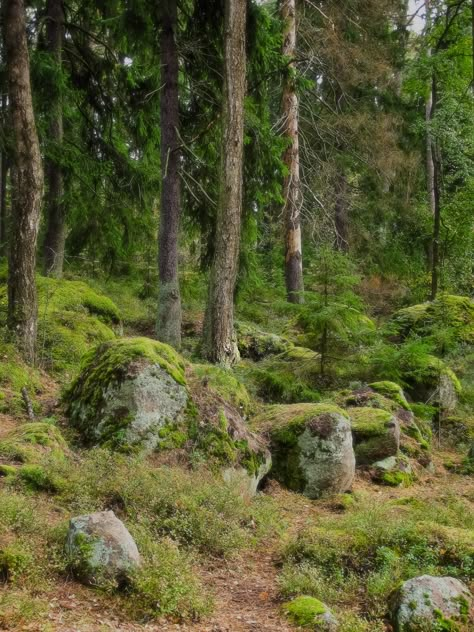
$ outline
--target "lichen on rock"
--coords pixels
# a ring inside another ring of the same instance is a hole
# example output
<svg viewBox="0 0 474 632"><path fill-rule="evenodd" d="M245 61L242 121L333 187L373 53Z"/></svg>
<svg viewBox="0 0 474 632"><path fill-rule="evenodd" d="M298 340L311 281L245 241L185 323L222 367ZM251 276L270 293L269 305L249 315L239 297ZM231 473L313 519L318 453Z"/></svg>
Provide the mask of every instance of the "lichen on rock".
<svg viewBox="0 0 474 632"><path fill-rule="evenodd" d="M164 427L175 423L182 416L188 401L188 394L185 384L184 363L180 356L168 345L145 338L127 338L104 343L86 355L79 375L65 394L66 412L85 443L91 445L100 444L123 450L152 451L161 442L160 430Z"/></svg>

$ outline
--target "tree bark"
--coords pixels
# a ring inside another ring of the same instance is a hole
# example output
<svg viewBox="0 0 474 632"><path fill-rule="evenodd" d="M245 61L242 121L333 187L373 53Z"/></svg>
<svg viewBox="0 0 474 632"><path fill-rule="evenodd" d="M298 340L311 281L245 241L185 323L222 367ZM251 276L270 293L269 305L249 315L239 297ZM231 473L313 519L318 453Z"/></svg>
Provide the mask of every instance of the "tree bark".
<svg viewBox="0 0 474 632"><path fill-rule="evenodd" d="M162 4L161 45L161 81L162 85L160 106L161 112L161 168L162 180L160 214L158 267L159 275L159 284L157 326L157 338L179 349L181 342L181 306L178 271L178 243L180 214L179 135L179 105L178 78L179 68L177 42L177 0L164 0Z"/></svg>
<svg viewBox="0 0 474 632"><path fill-rule="evenodd" d="M301 223L301 209L302 201L299 168L298 108L298 98L295 87L294 78L294 62L296 51L296 0L281 0L280 11L283 24L283 41L282 54L290 61L287 74L284 80L282 102L282 113L284 124L284 135L289 142L282 158L287 170L283 185L283 193L284 205L283 209L285 240L285 277L288 302L297 303L303 303L303 279L302 256Z"/></svg>
<svg viewBox="0 0 474 632"><path fill-rule="evenodd" d="M66 235L66 220L64 200L64 179L62 165L50 156L45 162L45 173L47 186L46 203L46 232L43 246L44 254L44 274L61 279L63 272ZM61 67L64 36L64 13L62 0L48 0L46 8L46 48L59 69ZM49 104L50 117L48 133L49 141L54 145L57 152L63 141L63 115L60 91L57 89L52 92Z"/></svg>
<svg viewBox="0 0 474 632"><path fill-rule="evenodd" d="M43 175L40 151L34 115L31 92L29 58L27 43L25 10L23 0L4 0L4 33L13 146L12 157L12 221L10 238L8 285L8 327L16 339L19 348L27 362L34 364L37 328L37 297L35 276L36 250L43 185Z"/></svg>
<svg viewBox="0 0 474 632"><path fill-rule="evenodd" d="M335 234L335 245L337 250L341 252L347 253L349 249L349 226L348 211L347 188L347 179L341 167L337 172L335 187L335 203L334 212Z"/></svg>
<svg viewBox="0 0 474 632"><path fill-rule="evenodd" d="M440 183L440 165L435 140L431 137L431 153L433 160L433 220L432 256L431 269L431 300L435 299L438 291L440 267L440 240L441 218ZM433 75L432 88L432 104L430 117L431 121L434 117L437 105L437 88L435 75Z"/></svg>
<svg viewBox="0 0 474 632"><path fill-rule="evenodd" d="M226 0L225 10L224 81L222 122L223 126L219 191L216 225L216 242L214 258L211 272L203 344L204 355L212 362L228 366L238 361L239 355L234 332L234 294L239 258L242 206L243 139L244 135L244 100L246 88L246 13L247 9L245 0Z"/></svg>
<svg viewBox="0 0 474 632"><path fill-rule="evenodd" d="M428 200L431 212L434 218L435 212L435 173L434 175L435 168L434 164L431 132L430 128L433 112L433 82L431 79L425 106L426 138L426 176ZM426 22L426 28L428 35L431 27L431 7L430 0L425 0ZM431 48L428 48L427 53L429 59L432 54Z"/></svg>

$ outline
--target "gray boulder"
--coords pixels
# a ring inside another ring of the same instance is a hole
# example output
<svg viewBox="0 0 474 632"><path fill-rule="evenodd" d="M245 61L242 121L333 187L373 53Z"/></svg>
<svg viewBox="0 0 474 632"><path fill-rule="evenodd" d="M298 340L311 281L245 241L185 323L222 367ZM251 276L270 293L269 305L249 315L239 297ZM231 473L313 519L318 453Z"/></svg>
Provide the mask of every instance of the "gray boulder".
<svg viewBox="0 0 474 632"><path fill-rule="evenodd" d="M352 486L355 470L355 460L352 442L350 422L345 412L336 406L325 404L297 404L273 406L254 420L254 426L268 437L273 466L270 474L289 489L301 492L311 498L317 498L324 494L334 494L346 491Z"/></svg>
<svg viewBox="0 0 474 632"><path fill-rule="evenodd" d="M170 346L145 338L119 339L102 345L87 356L80 374L65 395L68 416L86 444L105 445L113 449L150 452L159 446L168 428L180 421L188 401L188 393L185 380L183 360Z"/></svg>
<svg viewBox="0 0 474 632"><path fill-rule="evenodd" d="M413 632L438 629L435 625L443 623L466 623L474 622L472 609L473 605L473 597L467 586L457 579L450 577L436 577L425 575L406 581L397 592L393 600L392 617L396 632Z"/></svg>
<svg viewBox="0 0 474 632"><path fill-rule="evenodd" d="M110 585L120 585L126 582L130 575L140 564L140 557L136 544L126 527L115 515L113 511L103 511L71 518L66 543L66 552L75 575L86 584L101 586Z"/></svg>

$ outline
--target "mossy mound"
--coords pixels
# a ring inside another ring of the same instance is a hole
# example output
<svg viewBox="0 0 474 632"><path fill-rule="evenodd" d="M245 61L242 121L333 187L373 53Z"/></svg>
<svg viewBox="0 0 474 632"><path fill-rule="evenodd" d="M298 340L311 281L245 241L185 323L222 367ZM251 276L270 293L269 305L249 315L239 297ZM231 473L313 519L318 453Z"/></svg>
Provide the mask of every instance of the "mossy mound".
<svg viewBox="0 0 474 632"><path fill-rule="evenodd" d="M91 289L86 283L78 281L60 280L37 276L38 298L38 362L41 367L54 374L67 374L72 375L76 373L82 357L90 348L100 343L115 338L115 330L120 329L120 312L114 303L107 297ZM3 319L6 316L6 283L0 286L0 304L5 307L2 311Z"/></svg>
<svg viewBox="0 0 474 632"><path fill-rule="evenodd" d="M292 343L283 337L275 334L265 332L248 323L236 322L236 329L239 351L242 358L247 358L258 361L272 355L277 355L283 353L293 346Z"/></svg>
<svg viewBox="0 0 474 632"><path fill-rule="evenodd" d="M453 344L461 342L474 345L474 301L468 297L445 294L440 294L434 301L423 303L399 310L390 319L387 329L389 334L403 340L413 334L423 337L434 336L443 328L449 328Z"/></svg>
<svg viewBox="0 0 474 632"><path fill-rule="evenodd" d="M304 595L295 598L282 606L283 611L292 622L296 625L303 628L310 628L313 630L323 632L330 632L337 629L337 622L326 605L314 597Z"/></svg>
<svg viewBox="0 0 474 632"><path fill-rule="evenodd" d="M349 490L353 480L355 463L349 419L343 410L332 404L307 404L271 406L252 421L252 426L269 438L273 462L272 474L277 480L291 490L301 492L313 499L325 494L335 494Z"/></svg>
<svg viewBox="0 0 474 632"><path fill-rule="evenodd" d="M428 355L423 359L423 363L417 366L414 366L405 372L406 390L414 401L429 402L433 406L443 409L445 411L453 411L457 407L459 396L463 390L460 382L453 370L442 360L434 356Z"/></svg>
<svg viewBox="0 0 474 632"><path fill-rule="evenodd" d="M118 309L109 298L93 290L83 282L38 277L39 313L39 360L43 367L56 374L64 373L75 374L84 354L95 345L115 338L115 329L120 326L120 314Z"/></svg>
<svg viewBox="0 0 474 632"><path fill-rule="evenodd" d="M393 456L397 456L400 445L400 425L398 419L391 413L381 409L366 407L354 407L348 409L352 422L352 430L354 442L357 465L369 465L377 461Z"/></svg>
<svg viewBox="0 0 474 632"><path fill-rule="evenodd" d="M66 449L67 445L58 427L53 424L46 422L33 422L20 425L0 440L0 455L11 460L26 463L34 463L41 459L46 453L53 453L59 456L63 456Z"/></svg>
<svg viewBox="0 0 474 632"><path fill-rule="evenodd" d="M146 338L125 338L104 343L86 355L79 375L64 395L66 410L72 424L80 433L81 437L86 444L105 444L112 448L129 450L133 448L154 449L160 441L160 431L173 424L181 417L188 400L183 359L168 345Z"/></svg>
<svg viewBox="0 0 474 632"><path fill-rule="evenodd" d="M320 376L320 355L310 349L291 345L284 352L267 358L259 362L245 361L241 362L237 369L238 374L246 384L250 392L256 397L268 403L280 403L289 404L303 402L319 402L321 397L315 386Z"/></svg>
<svg viewBox="0 0 474 632"><path fill-rule="evenodd" d="M26 388L29 397L36 410L35 394L41 390L41 376L39 371L26 365L13 344L6 342L3 338L3 332L0 332L0 412L9 414L18 417L26 414L24 401L22 395L22 389Z"/></svg>
<svg viewBox="0 0 474 632"><path fill-rule="evenodd" d="M236 377L235 373L231 370L212 365L204 364L194 364L192 368L193 373L198 377L204 387L209 387L215 391L222 399L229 403L241 412L245 416L249 414L252 404L250 396L244 384Z"/></svg>

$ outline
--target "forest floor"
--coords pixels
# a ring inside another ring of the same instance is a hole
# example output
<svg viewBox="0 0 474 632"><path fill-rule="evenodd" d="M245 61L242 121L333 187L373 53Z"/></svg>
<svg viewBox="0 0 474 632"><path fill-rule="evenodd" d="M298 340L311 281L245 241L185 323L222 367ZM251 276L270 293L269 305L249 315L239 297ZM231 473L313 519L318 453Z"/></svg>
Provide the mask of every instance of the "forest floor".
<svg viewBox="0 0 474 632"><path fill-rule="evenodd" d="M214 610L211 616L199 622L182 623L163 620L141 624L124 620L124 613L105 595L68 580L54 586L54 590L46 597L49 606L39 619L17 627L7 627L8 631L51 632L146 632L287 632L298 629L290 624L282 615L278 579L282 550L285 542L306 527L317 523L321 516L341 513L342 507L334 500L310 501L300 495L284 490L276 483L270 482L264 492L272 497L281 512L285 526L284 534L270 539L257 548L248 550L231 559L212 559L198 571L205 586L211 589L214 599ZM443 489L474 502L474 481L469 477L458 476L446 470L442 464L448 458L453 458L453 453L440 453L434 455L435 473L427 475L410 488L391 488L374 486L360 474L355 482L353 493L366 493L372 495L378 504L383 504L399 498L439 499Z"/></svg>

